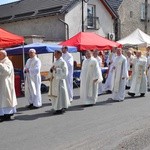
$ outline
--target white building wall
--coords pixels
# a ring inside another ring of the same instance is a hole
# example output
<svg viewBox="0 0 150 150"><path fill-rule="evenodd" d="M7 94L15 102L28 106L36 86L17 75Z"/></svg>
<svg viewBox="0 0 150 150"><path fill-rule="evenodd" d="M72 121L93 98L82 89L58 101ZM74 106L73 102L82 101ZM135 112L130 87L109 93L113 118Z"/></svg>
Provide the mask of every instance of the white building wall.
<svg viewBox="0 0 150 150"><path fill-rule="evenodd" d="M86 24L87 18L87 3L84 3L84 28L86 32L94 32L102 36L107 37L108 33L110 33L114 32L114 26L113 28L114 20L113 21L112 17L108 11L106 9L102 3L98 0L89 0L88 3L91 4L96 5L96 17L99 17L100 25L100 29L98 30L93 30L87 29L87 22ZM69 38L73 37L76 34L82 31L82 3L80 2L78 3L77 3L75 7L68 11L70 12L65 15L65 21L69 26ZM77 63L80 63L80 53L74 53L73 56L75 61L77 61Z"/></svg>
<svg viewBox="0 0 150 150"><path fill-rule="evenodd" d="M100 25L100 29L98 30L93 30L87 29L87 22L86 24L87 18L87 3L84 3L84 25L85 25L84 27L87 32L94 32L106 37L107 37L107 34L110 33L114 32L114 26L113 28L114 20L113 21L112 17L108 11L106 9L102 3L98 0L89 0L88 3L88 4L92 4L96 6L96 17L99 17ZM69 38L82 31L82 4L80 1L75 7L70 10L68 14L66 14L65 18L65 22L68 23L69 27Z"/></svg>
<svg viewBox="0 0 150 150"><path fill-rule="evenodd" d="M87 3L92 4L96 6L96 16L99 17L100 25L101 28L100 29L95 32L97 33L101 33L101 29L102 29L105 34L106 38L108 34L109 33L113 33L114 31L114 20L108 11L105 7L100 1L101 0L89 0L89 2Z"/></svg>
<svg viewBox="0 0 150 150"><path fill-rule="evenodd" d="M20 21L13 22L2 24L0 24L0 28L1 27L16 34L24 36L37 35L41 35L45 37L45 40L53 40L57 41L64 40L65 38L65 27L63 23L59 21L57 17L55 16L47 16L49 17L44 17L35 19L31 19Z"/></svg>

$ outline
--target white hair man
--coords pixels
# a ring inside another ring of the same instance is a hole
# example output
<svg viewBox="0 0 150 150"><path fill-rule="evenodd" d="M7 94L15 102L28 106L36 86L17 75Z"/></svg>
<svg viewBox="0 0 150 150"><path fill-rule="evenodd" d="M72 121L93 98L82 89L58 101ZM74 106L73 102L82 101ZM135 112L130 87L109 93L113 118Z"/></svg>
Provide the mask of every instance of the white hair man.
<svg viewBox="0 0 150 150"><path fill-rule="evenodd" d="M32 109L36 109L42 106L41 89L41 77L40 72L41 66L41 62L39 58L37 58L36 54L36 50L34 49L30 49L29 52L29 56L30 58L28 59L24 68L25 76L25 96L28 100L29 102L29 106L28 104L27 108Z"/></svg>
<svg viewBox="0 0 150 150"><path fill-rule="evenodd" d="M0 50L0 86L1 84L0 89L0 120L1 122L6 120L10 120L12 115L15 113L16 113L16 108L17 102L15 90L14 83L14 68L12 64L12 63L7 56L7 54L5 50Z"/></svg>

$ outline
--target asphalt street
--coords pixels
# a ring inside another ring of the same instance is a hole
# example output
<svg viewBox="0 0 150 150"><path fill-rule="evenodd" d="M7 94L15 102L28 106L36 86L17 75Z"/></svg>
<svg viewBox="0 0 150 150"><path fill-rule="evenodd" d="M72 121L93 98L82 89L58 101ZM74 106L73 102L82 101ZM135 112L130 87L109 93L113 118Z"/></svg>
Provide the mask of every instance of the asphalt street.
<svg viewBox="0 0 150 150"><path fill-rule="evenodd" d="M62 115L53 115L51 108L51 104L48 98L47 94L42 94L43 102L43 107L39 109L33 110L26 109L25 107L28 103L24 97L18 99L17 113L11 121L4 122L0 123L0 150L150 150L150 92L144 97L139 97L131 98L126 94L126 99L122 102L114 102L107 99L112 97L112 94L107 95L105 94L98 97L98 101L96 105L92 107L83 107L79 95L79 89L74 89L74 100L71 107L69 108L67 112Z"/></svg>

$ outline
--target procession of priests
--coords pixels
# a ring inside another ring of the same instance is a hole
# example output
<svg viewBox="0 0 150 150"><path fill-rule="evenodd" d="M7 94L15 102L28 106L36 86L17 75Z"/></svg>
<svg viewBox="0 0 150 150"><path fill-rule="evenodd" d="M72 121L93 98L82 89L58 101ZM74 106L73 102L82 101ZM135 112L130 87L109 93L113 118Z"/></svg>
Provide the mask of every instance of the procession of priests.
<svg viewBox="0 0 150 150"><path fill-rule="evenodd" d="M111 52L108 57L107 62L108 66L108 70L106 78L106 82L102 85L103 77L102 70L103 62L97 50L93 51L87 50L85 53L85 58L82 63L80 77L80 98L84 107L91 106L95 105L97 101L98 96L104 93L107 94L112 94L111 100L119 102L124 101L126 93L132 97L138 96L142 97L145 96L147 91L150 91L150 46L148 46L146 50L147 50L147 54L145 57L140 50L134 50L132 47L125 51L121 48L113 47ZM48 97L51 102L53 114L64 114L71 104L73 97L73 80L74 64L73 57L68 51L68 47L65 46L60 49L55 51L54 54L55 59L54 62L50 68L48 75L46 79L49 83L49 88ZM2 86L0 86L0 122L10 120L12 116L16 113L17 100L14 85L14 70L13 65L11 61L7 56L7 52L4 50L0 50L0 82ZM28 109L37 109L42 107L41 84L41 69L42 65L40 60L37 55L35 49L29 49L29 56L24 67L25 89L25 97L27 101L28 105L25 107ZM128 92L125 90L128 89Z"/></svg>

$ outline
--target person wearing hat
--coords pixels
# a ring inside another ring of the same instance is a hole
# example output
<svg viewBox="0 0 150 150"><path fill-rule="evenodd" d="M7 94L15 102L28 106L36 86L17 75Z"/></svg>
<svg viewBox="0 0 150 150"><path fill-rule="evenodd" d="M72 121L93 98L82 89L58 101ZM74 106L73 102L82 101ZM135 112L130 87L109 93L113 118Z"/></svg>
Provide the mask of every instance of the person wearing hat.
<svg viewBox="0 0 150 150"><path fill-rule="evenodd" d="M68 73L68 68L66 63L62 57L62 51L60 50L56 50L54 54L56 60L53 65L50 69L49 78L50 82L49 91L48 95L51 100L52 104L52 109L54 110L54 114L61 114L65 112L65 111L70 105L68 90L66 82L66 80Z"/></svg>
<svg viewBox="0 0 150 150"><path fill-rule="evenodd" d="M25 96L29 103L30 104L26 107L30 109L35 109L40 107L42 106L41 89L41 77L40 72L41 66L41 62L39 58L37 58L36 54L36 50L34 49L30 49L29 52L29 56L30 58L28 59L24 68L25 78Z"/></svg>
<svg viewBox="0 0 150 150"><path fill-rule="evenodd" d="M0 89L0 122L8 120L10 120L12 115L17 112L16 111L17 101L16 96L14 84L14 68L12 64L12 63L7 56L7 54L5 50L0 50L0 86L1 84Z"/></svg>

